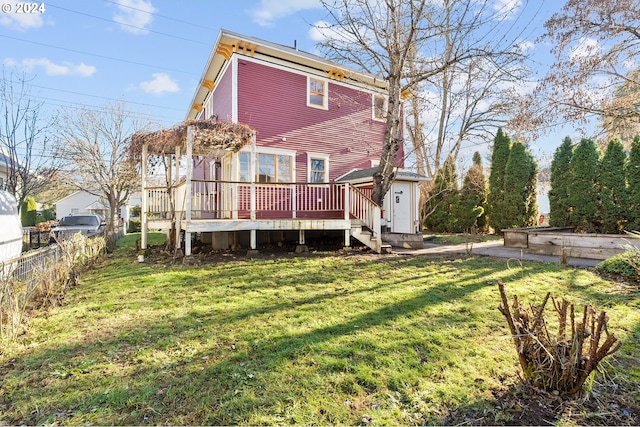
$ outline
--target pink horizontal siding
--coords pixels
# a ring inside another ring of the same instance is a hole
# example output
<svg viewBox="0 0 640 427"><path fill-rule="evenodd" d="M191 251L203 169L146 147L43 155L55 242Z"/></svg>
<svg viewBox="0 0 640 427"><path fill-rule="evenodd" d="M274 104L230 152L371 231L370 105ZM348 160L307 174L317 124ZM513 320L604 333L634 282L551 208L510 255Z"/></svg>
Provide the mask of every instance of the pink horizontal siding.
<svg viewBox="0 0 640 427"><path fill-rule="evenodd" d="M207 113L210 117L214 114L218 116L218 120L222 121L231 122L233 117L232 101L233 93L232 75L233 71L233 63L231 63L220 80L214 88L213 111Z"/></svg>
<svg viewBox="0 0 640 427"><path fill-rule="evenodd" d="M259 146L297 151L296 166L297 175L295 181L307 182L307 152L329 155L330 181L354 169L369 168L372 160L379 160L384 133L385 123L372 120L372 105L371 94L330 81L328 85L329 100L328 111L307 106L307 76L240 59L238 63L238 121L257 129L257 142Z"/></svg>

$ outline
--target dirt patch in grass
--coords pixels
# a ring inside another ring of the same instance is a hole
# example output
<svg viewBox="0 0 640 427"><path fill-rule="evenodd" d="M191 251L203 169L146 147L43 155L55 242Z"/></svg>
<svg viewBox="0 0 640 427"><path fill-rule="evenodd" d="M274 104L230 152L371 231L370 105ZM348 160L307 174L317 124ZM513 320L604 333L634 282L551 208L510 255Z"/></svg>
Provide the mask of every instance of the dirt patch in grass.
<svg viewBox="0 0 640 427"><path fill-rule="evenodd" d="M518 384L493 392L495 401L492 407L479 411L474 409L458 410L446 420L446 424L457 425L465 424L486 425L596 425L609 426L640 425L640 408L638 404L639 392L630 387L611 380L597 385L591 392L586 392L573 399L564 399L557 395L530 387L525 384Z"/></svg>

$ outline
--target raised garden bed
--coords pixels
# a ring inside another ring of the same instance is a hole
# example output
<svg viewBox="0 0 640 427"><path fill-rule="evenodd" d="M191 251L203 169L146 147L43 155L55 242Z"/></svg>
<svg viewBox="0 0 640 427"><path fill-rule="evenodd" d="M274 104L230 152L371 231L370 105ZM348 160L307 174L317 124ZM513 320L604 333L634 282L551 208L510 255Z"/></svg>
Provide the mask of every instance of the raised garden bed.
<svg viewBox="0 0 640 427"><path fill-rule="evenodd" d="M538 254L564 256L575 258L584 258L602 260L610 258L618 254L625 252L630 245L640 249L640 240L626 235L598 234L574 233L572 228L550 227L534 227L503 230L504 234L504 246L526 249L526 252Z"/></svg>

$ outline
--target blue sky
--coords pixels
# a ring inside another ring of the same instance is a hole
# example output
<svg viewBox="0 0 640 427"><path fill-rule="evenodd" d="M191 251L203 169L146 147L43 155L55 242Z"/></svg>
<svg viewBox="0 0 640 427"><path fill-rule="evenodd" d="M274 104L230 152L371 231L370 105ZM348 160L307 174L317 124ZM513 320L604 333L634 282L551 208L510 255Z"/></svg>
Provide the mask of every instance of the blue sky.
<svg viewBox="0 0 640 427"><path fill-rule="evenodd" d="M314 43L309 34L310 24L324 16L316 0L276 1L246 1L90 0L58 0L44 3L44 13L16 13L18 6L14 1L3 1L1 5L10 4L12 13L0 12L0 58L7 71L25 72L31 89L31 95L52 109L67 108L100 108L110 102L125 101L128 109L148 115L162 126L169 126L182 121L219 31L222 28L292 46L296 39L300 50L313 51Z"/></svg>
<svg viewBox="0 0 640 427"><path fill-rule="evenodd" d="M161 126L170 126L183 120L220 28L291 46L296 42L300 50L315 52L313 24L327 16L317 0L182 0L56 0L43 2L44 12L17 13L19 6L14 0L0 0L0 58L6 70L26 73L32 96L45 104L46 111L67 108L100 109L110 102L125 101L127 108L141 115L147 115ZM496 8L515 4L520 15L508 24L517 29L526 24L520 42L527 43L535 55L535 64L543 72L549 61L549 47L535 42L536 37L542 33L544 21L563 4L557 0L493 0ZM561 142L564 135L550 135L545 141L533 142L532 150L552 152Z"/></svg>

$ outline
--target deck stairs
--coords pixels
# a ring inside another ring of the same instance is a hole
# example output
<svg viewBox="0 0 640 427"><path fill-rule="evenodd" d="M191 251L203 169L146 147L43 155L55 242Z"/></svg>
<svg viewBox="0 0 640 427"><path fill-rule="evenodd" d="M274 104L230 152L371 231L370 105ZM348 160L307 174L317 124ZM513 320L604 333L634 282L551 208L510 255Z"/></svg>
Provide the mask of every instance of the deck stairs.
<svg viewBox="0 0 640 427"><path fill-rule="evenodd" d="M378 253L391 253L391 245L384 245L382 241L381 224L381 208L374 202L361 190L353 186L348 186L348 201L349 215L351 219L351 228L350 235L373 250Z"/></svg>
<svg viewBox="0 0 640 427"><path fill-rule="evenodd" d="M377 253L391 253L391 245L385 244L382 241L380 233L376 233L365 225L360 219L351 219L351 236Z"/></svg>

